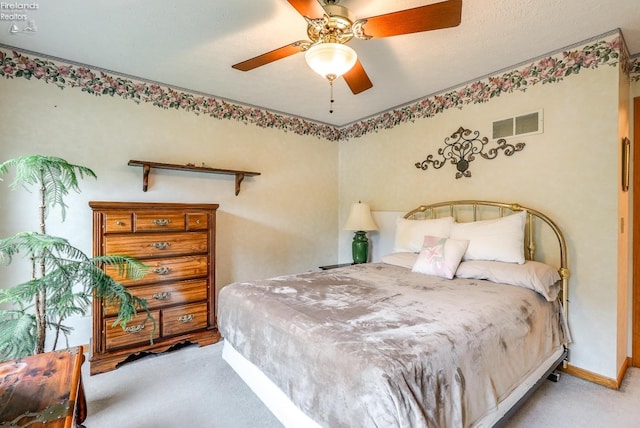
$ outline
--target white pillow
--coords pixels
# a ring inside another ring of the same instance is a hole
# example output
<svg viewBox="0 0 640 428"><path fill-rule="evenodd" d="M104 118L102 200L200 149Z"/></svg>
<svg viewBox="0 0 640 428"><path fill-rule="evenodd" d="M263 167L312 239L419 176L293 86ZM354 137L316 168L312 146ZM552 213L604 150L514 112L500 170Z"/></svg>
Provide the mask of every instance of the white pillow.
<svg viewBox="0 0 640 428"><path fill-rule="evenodd" d="M469 241L469 245L465 254L463 260L486 260L507 262L523 264L525 260L524 255L524 230L526 218L526 211L521 211L510 215L492 220L463 223L452 223L450 237L456 239Z"/></svg>
<svg viewBox="0 0 640 428"><path fill-rule="evenodd" d="M425 236L449 237L451 224L455 221L453 217L443 217L443 218L424 220L411 220L402 218L398 218L396 222L396 228L394 246L394 253L403 252L412 252L416 253L420 251L423 245Z"/></svg>
<svg viewBox="0 0 640 428"><path fill-rule="evenodd" d="M485 279L493 282L514 285L534 290L542 295L549 301L554 301L557 297L562 284L558 282L561 278L557 270L549 265L535 261L527 261L523 264L519 264L490 261L478 261L467 261L460 263L455 276L462 278L479 279Z"/></svg>
<svg viewBox="0 0 640 428"><path fill-rule="evenodd" d="M408 252L401 252L397 253L393 253L383 256L381 260L384 263L397 266L406 268L411 269L415 263L418 256L418 253Z"/></svg>
<svg viewBox="0 0 640 428"><path fill-rule="evenodd" d="M424 244L411 271L426 274L433 275L449 279L453 278L468 245L468 241L443 238L431 236L425 236L424 240Z"/></svg>

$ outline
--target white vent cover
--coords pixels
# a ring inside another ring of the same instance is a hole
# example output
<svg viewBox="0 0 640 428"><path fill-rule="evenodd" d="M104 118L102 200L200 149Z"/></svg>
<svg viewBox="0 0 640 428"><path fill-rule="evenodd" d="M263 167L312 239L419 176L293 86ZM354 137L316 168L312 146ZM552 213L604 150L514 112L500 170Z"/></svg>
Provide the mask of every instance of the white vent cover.
<svg viewBox="0 0 640 428"><path fill-rule="evenodd" d="M503 138L505 139L517 136L519 136L542 133L543 131L543 110L538 111L504 119L497 120L492 123L492 138L495 139Z"/></svg>

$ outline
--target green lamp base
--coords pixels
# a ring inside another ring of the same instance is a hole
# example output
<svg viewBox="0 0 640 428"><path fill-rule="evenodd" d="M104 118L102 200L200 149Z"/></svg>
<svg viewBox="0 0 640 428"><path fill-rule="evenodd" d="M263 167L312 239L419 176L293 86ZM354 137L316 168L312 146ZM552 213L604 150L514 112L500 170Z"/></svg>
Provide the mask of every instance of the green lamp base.
<svg viewBox="0 0 640 428"><path fill-rule="evenodd" d="M352 244L352 251L353 259L354 263L366 263L368 260L368 239L365 231L356 231L354 237Z"/></svg>

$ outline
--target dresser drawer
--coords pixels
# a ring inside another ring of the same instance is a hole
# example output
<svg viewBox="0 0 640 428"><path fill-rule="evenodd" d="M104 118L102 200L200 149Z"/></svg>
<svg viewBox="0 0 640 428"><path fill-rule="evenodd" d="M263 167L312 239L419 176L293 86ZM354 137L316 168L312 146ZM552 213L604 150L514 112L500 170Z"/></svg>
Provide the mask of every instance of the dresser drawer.
<svg viewBox="0 0 640 428"><path fill-rule="evenodd" d="M108 212L104 214L104 230L106 233L133 232L132 212Z"/></svg>
<svg viewBox="0 0 640 428"><path fill-rule="evenodd" d="M187 213L187 229L191 231L196 230L207 230L209 225L208 224L208 213Z"/></svg>
<svg viewBox="0 0 640 428"><path fill-rule="evenodd" d="M157 284L151 284L128 288L136 296L147 300L148 309L156 309L163 307L192 302L203 301L207 299L207 279L195 280ZM111 305L105 308L105 314L109 316L117 315L118 309L115 305Z"/></svg>
<svg viewBox="0 0 640 428"><path fill-rule="evenodd" d="M135 223L135 232L173 231L178 231L185 230L185 212L155 211L151 213L145 212L138 212L134 213Z"/></svg>
<svg viewBox="0 0 640 428"><path fill-rule="evenodd" d="M106 339L106 349L110 350L131 345L140 344L149 344L151 332L154 326L152 321L148 319L146 311L141 311L128 323L124 331L120 325L113 327L114 318L108 318L104 319L103 323ZM152 311L151 313L156 322L156 329L153 333L153 340L158 339L160 335L159 315L159 311Z"/></svg>
<svg viewBox="0 0 640 428"><path fill-rule="evenodd" d="M162 310L162 333L164 337L176 335L196 330L207 328L207 302L191 304L172 308Z"/></svg>
<svg viewBox="0 0 640 428"><path fill-rule="evenodd" d="M143 262L149 267L149 271L144 277L139 280L128 279L119 274L119 270L117 266L106 266L106 273L117 281L127 286L142 284L153 282L188 279L192 278L205 277L208 272L208 259L206 255L198 256L181 256L177 257L148 259Z"/></svg>
<svg viewBox="0 0 640 428"><path fill-rule="evenodd" d="M188 233L160 233L117 235L106 235L104 238L105 254L115 254L128 255L137 258L141 258L165 256L199 253L206 253L208 250L208 239L206 232L192 232Z"/></svg>

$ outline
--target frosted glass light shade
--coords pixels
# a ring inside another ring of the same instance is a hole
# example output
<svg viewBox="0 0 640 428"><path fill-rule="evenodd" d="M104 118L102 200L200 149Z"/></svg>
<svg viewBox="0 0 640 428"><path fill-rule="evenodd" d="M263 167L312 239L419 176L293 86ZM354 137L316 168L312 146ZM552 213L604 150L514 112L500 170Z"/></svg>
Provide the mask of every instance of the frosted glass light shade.
<svg viewBox="0 0 640 428"><path fill-rule="evenodd" d="M349 216L344 226L344 230L361 231L369 231L378 230L378 227L372 217L369 204L359 202L352 204Z"/></svg>
<svg viewBox="0 0 640 428"><path fill-rule="evenodd" d="M357 59L357 55L355 51L346 45L337 43L322 43L313 46L306 51L305 55L305 59L310 68L323 77L332 80L340 76L350 70L354 65Z"/></svg>

